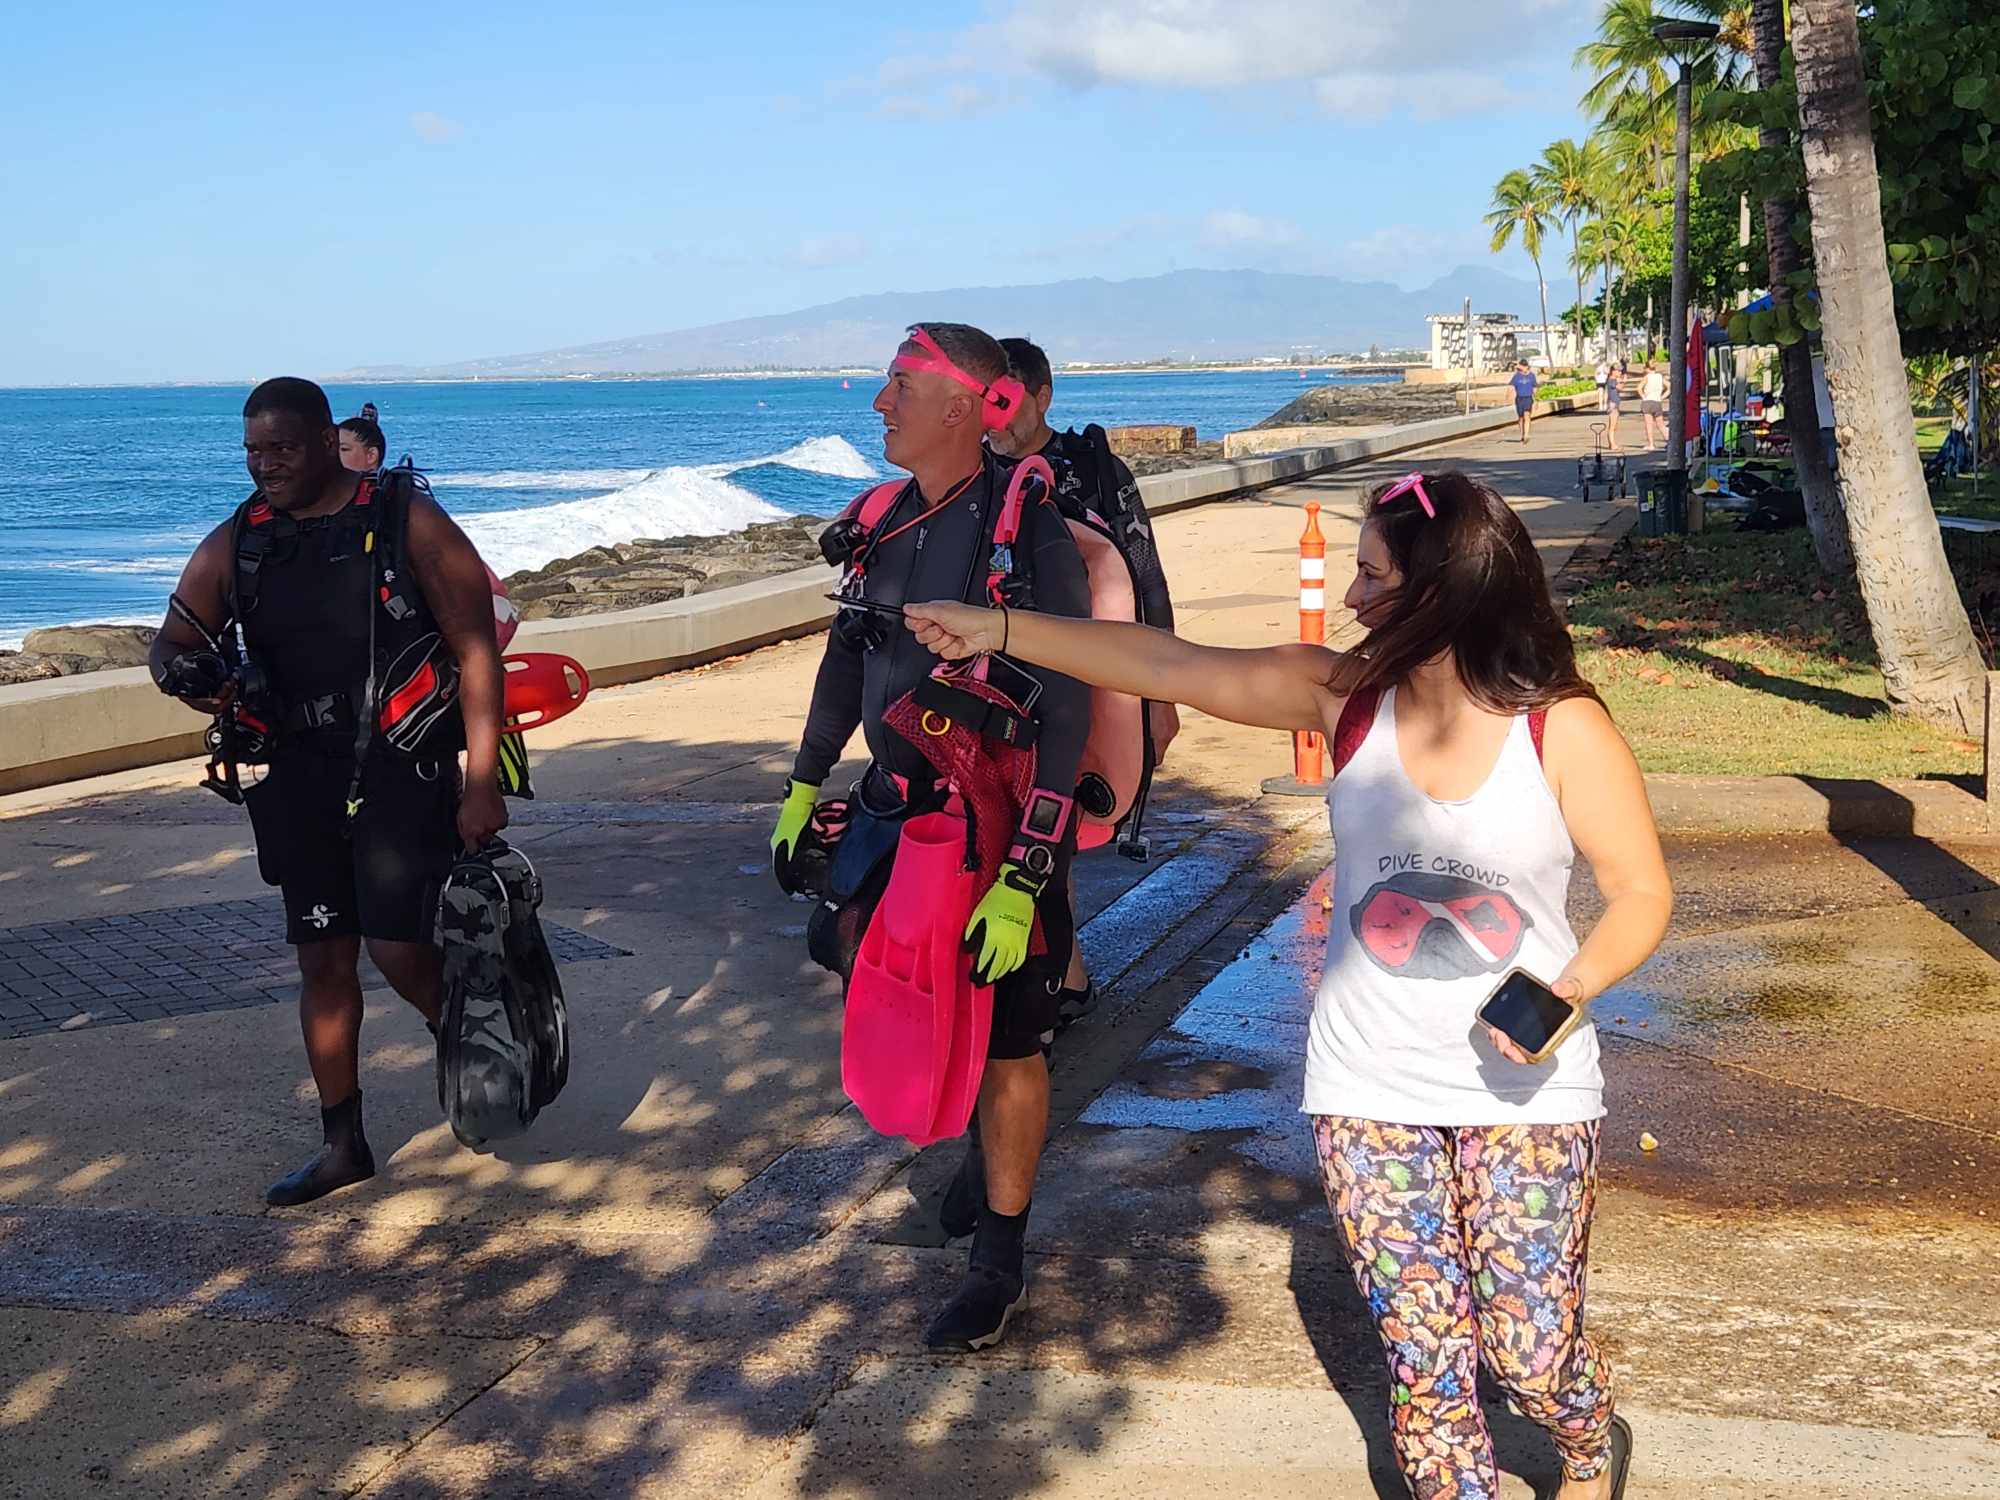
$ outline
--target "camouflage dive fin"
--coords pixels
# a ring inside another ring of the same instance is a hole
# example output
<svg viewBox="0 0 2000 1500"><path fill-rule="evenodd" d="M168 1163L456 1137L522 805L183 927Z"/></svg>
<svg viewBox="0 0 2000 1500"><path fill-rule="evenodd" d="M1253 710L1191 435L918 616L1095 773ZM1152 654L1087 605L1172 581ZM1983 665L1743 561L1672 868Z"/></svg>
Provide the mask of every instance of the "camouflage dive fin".
<svg viewBox="0 0 2000 1500"><path fill-rule="evenodd" d="M567 1011L560 983L537 913L542 894L539 878L525 856L497 838L475 855L460 855L446 881L438 913L438 935L444 954L444 999L439 1029L436 1074L440 1104L459 1141L474 1149L522 1133L565 1086L568 1067Z"/></svg>

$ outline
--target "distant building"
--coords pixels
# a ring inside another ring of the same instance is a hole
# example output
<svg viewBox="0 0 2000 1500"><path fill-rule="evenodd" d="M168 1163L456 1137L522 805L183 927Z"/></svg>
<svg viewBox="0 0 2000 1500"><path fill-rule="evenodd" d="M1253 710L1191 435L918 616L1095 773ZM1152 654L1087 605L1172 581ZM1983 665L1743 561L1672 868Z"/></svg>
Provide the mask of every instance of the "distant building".
<svg viewBox="0 0 2000 1500"><path fill-rule="evenodd" d="M1523 323L1510 313L1473 314L1472 323L1475 336L1471 367L1474 373L1507 371L1522 357L1537 358L1545 353L1554 366L1576 365L1584 361L1577 351L1574 330L1566 324L1542 325ZM1432 314L1426 319L1431 331L1430 367L1435 371L1467 369L1467 320L1463 314ZM1532 353L1522 350L1521 337L1529 336L1536 342Z"/></svg>

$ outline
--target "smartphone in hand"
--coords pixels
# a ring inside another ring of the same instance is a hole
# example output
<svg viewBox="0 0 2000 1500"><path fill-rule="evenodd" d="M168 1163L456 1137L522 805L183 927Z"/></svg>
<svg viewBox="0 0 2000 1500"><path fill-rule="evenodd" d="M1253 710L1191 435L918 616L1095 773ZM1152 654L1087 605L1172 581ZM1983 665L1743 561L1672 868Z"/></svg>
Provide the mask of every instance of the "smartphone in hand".
<svg viewBox="0 0 2000 1500"><path fill-rule="evenodd" d="M1516 969L1509 972L1480 1008L1477 1019L1508 1037L1526 1055L1530 1063L1541 1063L1555 1052L1583 1017L1583 1008L1570 1004L1523 970Z"/></svg>

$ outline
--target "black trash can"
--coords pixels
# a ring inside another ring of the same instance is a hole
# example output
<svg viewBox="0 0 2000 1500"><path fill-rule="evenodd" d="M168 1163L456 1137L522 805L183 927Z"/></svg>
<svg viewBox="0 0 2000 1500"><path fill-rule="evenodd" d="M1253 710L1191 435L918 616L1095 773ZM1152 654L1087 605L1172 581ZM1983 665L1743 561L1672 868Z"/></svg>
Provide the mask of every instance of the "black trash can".
<svg viewBox="0 0 2000 1500"><path fill-rule="evenodd" d="M1639 513L1637 533L1645 537L1686 534L1688 529L1686 499L1686 471L1669 468L1654 468L1641 471L1637 477Z"/></svg>

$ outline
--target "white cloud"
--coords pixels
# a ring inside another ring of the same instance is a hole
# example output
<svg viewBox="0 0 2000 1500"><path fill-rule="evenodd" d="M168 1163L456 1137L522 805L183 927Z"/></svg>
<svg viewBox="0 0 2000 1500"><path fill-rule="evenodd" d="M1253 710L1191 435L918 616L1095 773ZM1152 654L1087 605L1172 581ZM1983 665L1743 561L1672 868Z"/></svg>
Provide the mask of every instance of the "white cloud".
<svg viewBox="0 0 2000 1500"><path fill-rule="evenodd" d="M1497 76L1453 69L1442 69L1400 77L1383 73L1359 73L1335 75L1315 80L1311 86L1312 97L1327 113L1373 120L1395 113L1427 120L1498 111L1528 102L1529 96L1513 89Z"/></svg>
<svg viewBox="0 0 2000 1500"><path fill-rule="evenodd" d="M1260 251L1286 250L1303 244L1306 237L1301 227L1287 220L1256 215L1237 209L1212 211L1201 223L1202 244L1218 249Z"/></svg>
<svg viewBox="0 0 2000 1500"><path fill-rule="evenodd" d="M435 145L446 143L459 137L464 128L457 122L430 111L420 111L409 115L410 128L426 143Z"/></svg>
<svg viewBox="0 0 2000 1500"><path fill-rule="evenodd" d="M1544 62L1552 55L1565 59L1581 33L1587 0L1215 0L1016 0L998 19L972 33L975 54L1012 59L1031 70L1074 85L1110 84L1219 91L1266 84L1302 90L1329 113L1366 116L1407 113L1426 118L1490 109L1517 102L1498 69L1510 60Z"/></svg>
<svg viewBox="0 0 2000 1500"><path fill-rule="evenodd" d="M806 236L797 246L794 257L799 264L812 269L821 269L855 263L866 258L872 248L866 236L851 231Z"/></svg>

